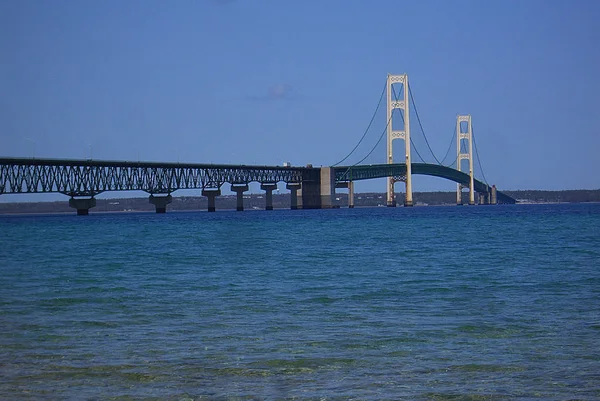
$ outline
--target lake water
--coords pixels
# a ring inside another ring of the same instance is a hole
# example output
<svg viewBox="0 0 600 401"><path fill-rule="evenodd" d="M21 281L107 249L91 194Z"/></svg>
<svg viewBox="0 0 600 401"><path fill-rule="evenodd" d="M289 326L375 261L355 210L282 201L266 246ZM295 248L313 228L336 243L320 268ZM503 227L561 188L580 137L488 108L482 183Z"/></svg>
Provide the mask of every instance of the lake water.
<svg viewBox="0 0 600 401"><path fill-rule="evenodd" d="M93 214L86 216L0 216L0 399L244 400L600 400L600 204L343 209L325 210L168 213Z"/></svg>

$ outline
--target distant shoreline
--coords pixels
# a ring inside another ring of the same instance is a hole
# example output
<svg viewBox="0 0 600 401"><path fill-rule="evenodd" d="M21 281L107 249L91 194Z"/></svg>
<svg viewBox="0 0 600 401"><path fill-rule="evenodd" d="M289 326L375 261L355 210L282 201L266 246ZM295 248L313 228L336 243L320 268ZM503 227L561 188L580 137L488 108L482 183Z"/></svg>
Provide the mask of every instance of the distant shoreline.
<svg viewBox="0 0 600 401"><path fill-rule="evenodd" d="M536 190L502 191L518 200L518 204L548 204L600 202L600 189L595 190L572 190L552 191ZM57 214L70 214L75 211L68 206L68 197L63 201L19 202L12 202L0 203L0 215ZM97 199L97 206L90 210L91 213L118 212L155 212L154 208L144 196L134 198L119 198ZM456 192L452 191L438 192L415 192L413 196L416 206L442 206L456 205ZM173 196L173 202L167 206L167 212L180 211L207 211L207 198L198 196ZM372 207L385 206L386 194L377 192L354 193L355 207ZM265 203L264 194L249 194L244 197L244 205L246 210L264 210ZM217 198L217 210L236 210L236 195L224 195ZM283 194L273 194L273 209L290 209L290 197L288 193ZM335 204L341 207L346 207L348 203L346 192L336 194ZM399 205L404 197L404 193L396 193ZM468 202L468 196L463 196L463 203Z"/></svg>

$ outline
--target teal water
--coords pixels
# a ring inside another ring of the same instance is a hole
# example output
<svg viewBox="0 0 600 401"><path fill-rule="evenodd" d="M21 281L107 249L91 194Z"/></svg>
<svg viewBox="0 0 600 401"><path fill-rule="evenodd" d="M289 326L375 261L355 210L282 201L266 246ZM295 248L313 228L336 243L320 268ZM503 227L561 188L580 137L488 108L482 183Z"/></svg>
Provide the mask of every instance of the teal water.
<svg viewBox="0 0 600 401"><path fill-rule="evenodd" d="M231 400L600 400L600 204L346 209L330 210L144 214L98 214L87 216L2 216L0 222L0 399Z"/></svg>

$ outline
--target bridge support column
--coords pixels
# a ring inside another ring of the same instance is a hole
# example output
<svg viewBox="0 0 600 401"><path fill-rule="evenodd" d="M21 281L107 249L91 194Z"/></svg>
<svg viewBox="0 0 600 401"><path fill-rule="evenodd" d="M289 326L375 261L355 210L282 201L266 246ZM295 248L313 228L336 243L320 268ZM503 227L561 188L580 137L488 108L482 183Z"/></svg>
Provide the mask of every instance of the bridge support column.
<svg viewBox="0 0 600 401"><path fill-rule="evenodd" d="M77 210L77 215L88 215L90 209L96 206L96 200L94 197L88 198L79 198L71 197L69 201L69 206Z"/></svg>
<svg viewBox="0 0 600 401"><path fill-rule="evenodd" d="M273 191L277 189L277 184L275 183L262 183L261 186L261 190L262 190L266 191L265 196L265 210L273 210L273 199L272 195Z"/></svg>
<svg viewBox="0 0 600 401"><path fill-rule="evenodd" d="M409 96L408 74L398 75L394 75L388 74L387 81L387 119L388 123L387 130L387 164L393 164L393 148L392 144L393 140L398 139L404 140L405 146L404 161L406 164L406 173L404 181L406 186L406 194L404 202L405 207L413 206L412 185L412 171L411 154ZM387 206L392 207L396 207L396 202L394 190L394 184L396 181L394 177L388 177L387 182ZM393 129L394 126L392 118L394 109L399 109L403 111L403 120L402 129L398 130ZM403 99L398 99L392 85L395 84L402 84Z"/></svg>
<svg viewBox="0 0 600 401"><path fill-rule="evenodd" d="M395 181L393 177L388 177L388 191L386 207L395 207L397 206L395 190Z"/></svg>
<svg viewBox="0 0 600 401"><path fill-rule="evenodd" d="M354 208L354 193L353 188L354 186L353 181L349 181L345 182L339 182L335 184L335 188L347 188L348 190L348 208Z"/></svg>
<svg viewBox="0 0 600 401"><path fill-rule="evenodd" d="M497 204L497 190L495 185L492 185L490 197L491 197L490 202L490 204L495 205Z"/></svg>
<svg viewBox="0 0 600 401"><path fill-rule="evenodd" d="M412 188L409 192L408 187L409 187L407 184L407 191L405 195L404 207L411 207L414 205L412 195Z"/></svg>
<svg viewBox="0 0 600 401"><path fill-rule="evenodd" d="M152 193L149 198L149 203L154 205L156 209L156 213L166 213L166 206L172 202L172 196L169 194L165 196L154 196Z"/></svg>
<svg viewBox="0 0 600 401"><path fill-rule="evenodd" d="M474 175L473 164L472 141L472 124L470 115L458 115L456 120L457 150L457 170L462 172L461 165L461 161L465 159L469 162L469 198L468 205L475 205L474 189ZM462 204L460 191L461 192L463 188L462 184L457 184L457 204ZM463 131L461 125L462 121L466 123L466 131ZM466 146L463 142L467 142Z"/></svg>
<svg viewBox="0 0 600 401"><path fill-rule="evenodd" d="M216 210L216 197L221 195L221 192L219 188L204 188L202 191L202 196L206 196L208 199L208 212L215 212Z"/></svg>
<svg viewBox="0 0 600 401"><path fill-rule="evenodd" d="M353 181L349 181L348 184L348 208L354 208L354 185Z"/></svg>
<svg viewBox="0 0 600 401"><path fill-rule="evenodd" d="M236 209L238 211L242 211L244 210L243 199L243 194L244 192L249 190L249 188L247 184L239 185L232 184L231 187L231 191L236 192L237 196L237 200Z"/></svg>
<svg viewBox="0 0 600 401"><path fill-rule="evenodd" d="M301 209L302 207L302 201L301 184L299 183L287 183L286 185L286 189L290 190L290 209L293 210ZM298 196L298 191L300 191L300 196Z"/></svg>
<svg viewBox="0 0 600 401"><path fill-rule="evenodd" d="M333 168L329 167L321 167L320 172L320 208L334 208L335 190L335 173Z"/></svg>
<svg viewBox="0 0 600 401"><path fill-rule="evenodd" d="M321 199L320 182L310 181L304 181L302 184L301 195L300 197L302 205L302 209L321 209Z"/></svg>

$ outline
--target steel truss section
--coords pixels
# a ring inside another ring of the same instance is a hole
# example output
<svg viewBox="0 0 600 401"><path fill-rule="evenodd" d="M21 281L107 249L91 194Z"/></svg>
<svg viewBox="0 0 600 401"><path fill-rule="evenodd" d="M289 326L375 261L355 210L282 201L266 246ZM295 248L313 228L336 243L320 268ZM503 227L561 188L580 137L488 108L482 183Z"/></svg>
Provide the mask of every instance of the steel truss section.
<svg viewBox="0 0 600 401"><path fill-rule="evenodd" d="M35 159L0 158L0 194L57 192L72 196L93 196L102 192L113 191L142 190L152 194L170 193L179 189L192 189L217 188L227 182L233 184L247 184L251 182L268 183L284 182L289 183L298 183L315 180L318 175L318 169L299 167L224 165L125 162L111 161Z"/></svg>

